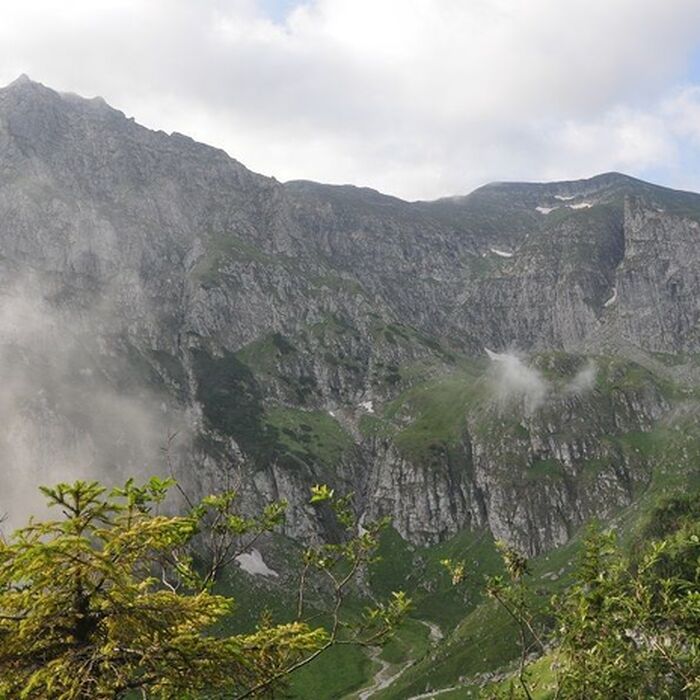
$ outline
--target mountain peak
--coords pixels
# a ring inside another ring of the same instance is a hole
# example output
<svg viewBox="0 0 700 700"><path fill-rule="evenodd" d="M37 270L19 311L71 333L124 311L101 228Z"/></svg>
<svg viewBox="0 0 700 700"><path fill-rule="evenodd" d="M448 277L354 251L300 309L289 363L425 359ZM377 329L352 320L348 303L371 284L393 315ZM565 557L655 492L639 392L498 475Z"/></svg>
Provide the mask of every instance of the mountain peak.
<svg viewBox="0 0 700 700"><path fill-rule="evenodd" d="M22 73L13 81L8 84L3 88L0 88L0 90L5 89L21 88L30 87L40 87L46 89L48 89L40 83L31 79L26 73Z"/></svg>
<svg viewBox="0 0 700 700"><path fill-rule="evenodd" d="M31 79L26 73L22 73L19 77L14 80L10 85L17 86L34 83Z"/></svg>
<svg viewBox="0 0 700 700"><path fill-rule="evenodd" d="M490 182L477 189L505 189L526 188L535 189L571 186L595 186L597 187L624 184L636 184L649 185L646 182L621 172L610 171L583 178L563 180L539 181L498 181Z"/></svg>
<svg viewBox="0 0 700 700"><path fill-rule="evenodd" d="M30 78L27 74L23 73L13 81L4 87L0 88L0 92L18 92L23 95L27 94L36 95L48 96L70 101L74 103L80 103L103 106L108 106L106 102L102 97L86 98L71 92L61 92L56 90Z"/></svg>
<svg viewBox="0 0 700 700"><path fill-rule="evenodd" d="M0 88L0 94L23 96L54 95L59 95L56 91L30 78L27 74L23 73L12 82Z"/></svg>

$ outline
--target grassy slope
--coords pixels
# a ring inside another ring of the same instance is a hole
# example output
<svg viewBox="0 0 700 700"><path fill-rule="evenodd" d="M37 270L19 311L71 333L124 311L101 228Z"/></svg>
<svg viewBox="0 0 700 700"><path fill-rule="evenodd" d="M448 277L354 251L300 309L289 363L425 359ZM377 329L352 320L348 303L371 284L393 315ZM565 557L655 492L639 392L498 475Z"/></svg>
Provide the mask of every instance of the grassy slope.
<svg viewBox="0 0 700 700"><path fill-rule="evenodd" d="M217 592L233 597L236 603L235 611L214 629L215 633L233 634L251 631L255 628L262 615L269 613L276 622L287 622L295 618L297 575L301 568L301 549L299 545L281 536L274 536L265 546L266 563L282 574L280 578L251 576L235 567L217 586ZM355 647L343 646L331 650L292 676L286 697L303 699L312 698L324 700L341 697L365 684L372 675L376 666L362 649ZM346 615L351 619L358 617L363 605L360 600L352 599L348 602ZM318 605L309 611L313 625L325 625L325 617L317 615L322 606Z"/></svg>
<svg viewBox="0 0 700 700"><path fill-rule="evenodd" d="M452 632L442 644L421 659L394 684L376 697L385 700L394 699L398 700L422 693L429 689L445 688L461 683L460 679L499 668L507 664L518 654L516 630L508 616L490 600L485 599L482 592L483 582L483 570L480 576L474 576L465 587L472 592L476 605L452 609L457 623ZM542 607L551 596L566 585L569 573L579 544L574 540L566 546L542 556L532 561L533 581L536 594L533 603ZM473 697L466 693L463 697Z"/></svg>
<svg viewBox="0 0 700 700"><path fill-rule="evenodd" d="M418 662L393 685L376 697L382 700L398 700L425 692L426 688L436 689L462 685L459 679L505 667L517 655L516 630L503 611L489 601L483 601L465 615L445 642ZM660 427L651 433L632 438L636 449L643 450L656 466L648 488L633 505L619 512L611 524L615 528L622 544L630 542L661 498L700 487L700 425L694 418L686 417ZM572 565L576 557L580 540L577 536L566 546L531 561L540 605L546 603L550 596L563 588L567 584ZM533 676L538 683L537 699L544 700L550 696L548 688L551 684L551 659L544 659L533 666ZM473 684L467 683L462 687L438 697L457 698L479 697Z"/></svg>
<svg viewBox="0 0 700 700"><path fill-rule="evenodd" d="M512 623L480 593L484 574L498 572L499 561L489 534L465 532L434 548L412 547L391 530L386 533L380 549L381 559L371 567L370 580L375 595L384 595L397 588L407 590L414 600L413 618L437 623L448 638L436 648L428 642L426 626L411 620L381 655L397 669L409 658L416 659L395 684L376 697L400 699L424 691L426 687L449 687L464 677L502 667L517 653ZM455 358L450 367L438 362L419 362L392 370L402 388L395 399L377 407L376 415L365 415L359 424L362 434L392 438L400 451L413 460L429 463L437 449L458 445L466 424L467 413L480 406L486 392L483 378L486 362L467 362ZM292 341L272 336L235 358L204 359L221 367L223 380L230 378L233 388L250 388L248 395L253 401L254 427L294 461L316 464L332 472L339 459L354 445L351 436L326 412L265 404L245 365L257 363L256 369L274 372L275 361L296 352ZM676 491L698 476L692 465L700 463L700 430L693 416L680 413L648 433L630 433L616 438L630 459L640 458L655 465L651 484L636 504L618 515L615 522L625 537L661 494ZM347 648L321 658L296 676L291 689L294 697L334 698L346 695L367 684L379 666L358 649ZM695 399L690 391L662 383L643 368L617 360L598 358L600 372L597 391L605 395L655 382L673 403ZM565 574L577 546L575 542L534 562L539 601L543 602L567 580ZM249 623L264 600L274 612L282 613L286 605L283 594L255 591L251 594L239 591L238 597ZM541 369L552 382L564 381L578 368L580 360L555 353L539 359ZM468 565L468 581L462 592L452 588L439 562L443 558L465 558ZM544 462L533 464L532 478L548 477L559 468L557 464ZM473 688L466 687L440 697L472 697ZM388 342L407 341L396 329L390 329Z"/></svg>

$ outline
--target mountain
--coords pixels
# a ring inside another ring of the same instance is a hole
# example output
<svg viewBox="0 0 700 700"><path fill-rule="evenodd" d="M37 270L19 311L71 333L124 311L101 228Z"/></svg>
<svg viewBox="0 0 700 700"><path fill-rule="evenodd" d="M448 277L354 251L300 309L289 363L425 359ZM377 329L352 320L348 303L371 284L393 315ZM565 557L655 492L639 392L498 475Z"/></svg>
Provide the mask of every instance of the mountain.
<svg viewBox="0 0 700 700"><path fill-rule="evenodd" d="M223 152L181 135L149 131L98 98L87 100L21 78L0 91L0 364L5 384L0 441L2 508L20 515L33 486L74 473L96 473L109 480L135 473L171 470L197 493L234 482L252 507L274 496L291 501L287 534L303 538L323 527L309 517L306 505L309 484L320 481L356 493L357 507L368 518L389 514L397 532L412 545L434 545L459 532L487 530L533 555L565 543L591 516L609 517L637 500L660 470L659 443L667 439L679 469L691 468L690 448L673 443L675 428L696 424L700 349L700 195L658 187L615 172L569 183L491 183L463 197L411 203L364 188L278 181L253 173ZM172 444L166 465L161 447Z"/></svg>

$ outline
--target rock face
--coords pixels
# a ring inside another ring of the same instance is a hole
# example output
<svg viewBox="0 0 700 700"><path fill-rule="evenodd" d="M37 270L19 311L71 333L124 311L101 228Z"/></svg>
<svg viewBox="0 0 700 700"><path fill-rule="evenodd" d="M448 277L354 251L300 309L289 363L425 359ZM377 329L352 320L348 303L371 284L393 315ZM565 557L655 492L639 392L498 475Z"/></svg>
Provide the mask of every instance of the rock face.
<svg viewBox="0 0 700 700"><path fill-rule="evenodd" d="M567 541L581 523L594 516L608 518L620 507L631 504L647 484L651 469L649 448L655 426L669 415L670 404L649 373L638 374L640 368L612 362L595 368L598 387L580 387L567 380L549 384L540 404L528 409L523 401L526 397L514 393L506 403L489 399L473 404L469 399L460 407L467 418L458 424L460 432L455 440L429 441L424 455L411 444L409 460L389 452L372 471L369 509L372 514L390 513L397 529L405 536L429 545L462 529L487 526L497 538L506 539L531 555ZM404 446L407 429L393 439ZM419 414L417 423L425 419Z"/></svg>
<svg viewBox="0 0 700 700"><path fill-rule="evenodd" d="M418 543L433 543L465 527L484 527L532 552L563 542L585 518L629 504L650 476L651 460L630 448L629 436L652 431L674 409L667 382L695 373L694 367L661 364L649 353L700 353L700 196L661 188L618 174L553 184L492 184L461 198L411 204L364 188L277 181L253 173L221 151L176 134L148 131L102 101L60 94L23 78L0 91L0 366L6 386L1 483L15 495L74 466L107 474L165 470L159 449L175 430L181 437L168 466L197 491L237 482L251 506L273 496L291 501L288 529L295 537L312 535L315 527L305 505L308 483L321 480L357 492L357 506L370 517L389 514L402 535ZM493 376L483 350L519 349L541 390L529 403L519 379L504 401L503 379ZM597 356L598 382L573 391L567 367L537 368L564 359L580 371L586 356ZM635 359L611 370L610 356Z"/></svg>

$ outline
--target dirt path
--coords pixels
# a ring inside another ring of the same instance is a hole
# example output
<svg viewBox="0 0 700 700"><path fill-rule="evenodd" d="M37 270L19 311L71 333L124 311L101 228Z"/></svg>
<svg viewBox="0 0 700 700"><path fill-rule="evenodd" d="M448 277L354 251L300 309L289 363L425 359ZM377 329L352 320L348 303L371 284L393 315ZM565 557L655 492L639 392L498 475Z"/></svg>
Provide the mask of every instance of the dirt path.
<svg viewBox="0 0 700 700"><path fill-rule="evenodd" d="M429 628L429 638L432 643L435 644L442 640L444 636L440 627L435 623L429 621L423 620L416 620L419 622Z"/></svg>
<svg viewBox="0 0 700 700"><path fill-rule="evenodd" d="M413 660L409 660L403 664L399 666L397 670L392 672L392 665L379 657L381 650L377 650L372 653L372 658L381 664L381 668L374 676L372 685L359 692L357 696L358 700L368 700L373 697L376 693L388 687L403 674L406 669L412 664Z"/></svg>
<svg viewBox="0 0 700 700"><path fill-rule="evenodd" d="M407 700L431 700L436 697L440 695L451 691L459 689L464 686L457 685L453 686L444 688L433 691L428 692L418 695L412 696Z"/></svg>
<svg viewBox="0 0 700 700"><path fill-rule="evenodd" d="M373 661L377 661L381 667L374 675L372 684L357 694L357 700L370 700L375 694L391 685L412 665L415 660L410 659L402 664L397 668L388 662L380 658L381 648L371 650L370 657ZM442 631L437 624L424 620L418 620L416 621L426 626L429 631L429 640L433 645L439 642L443 637Z"/></svg>

